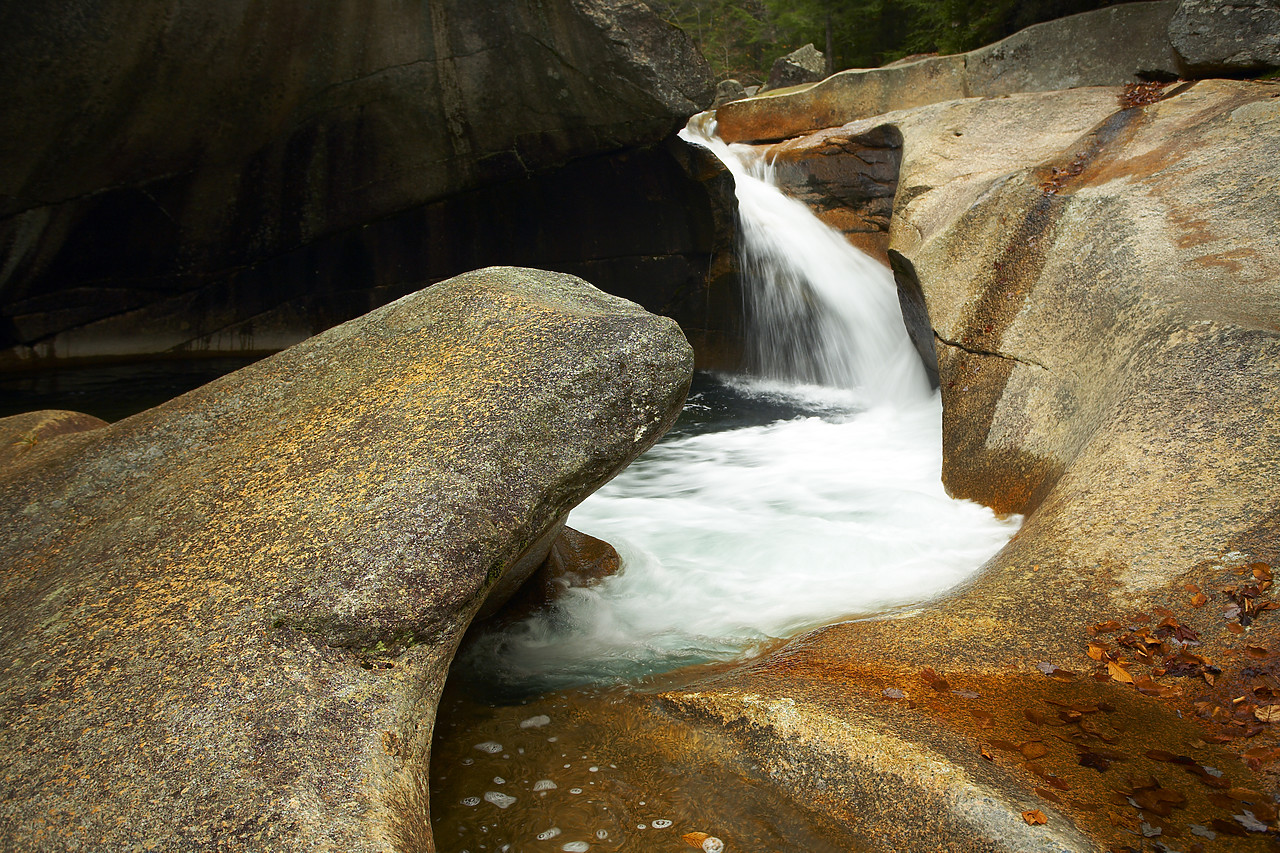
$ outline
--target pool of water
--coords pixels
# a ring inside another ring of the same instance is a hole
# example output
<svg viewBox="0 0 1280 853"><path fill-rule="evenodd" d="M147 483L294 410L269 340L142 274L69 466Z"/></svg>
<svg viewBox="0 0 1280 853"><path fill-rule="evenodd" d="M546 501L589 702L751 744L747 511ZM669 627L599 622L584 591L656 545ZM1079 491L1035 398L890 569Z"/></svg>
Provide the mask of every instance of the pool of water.
<svg viewBox="0 0 1280 853"><path fill-rule="evenodd" d="M695 663L742 659L779 640L839 619L878 617L919 606L966 582L1016 531L1019 518L998 518L985 506L949 498L941 485L941 413L937 395L909 403L866 406L855 393L808 386L787 386L728 376L698 375L680 422L661 442L571 513L569 525L612 544L623 558L623 572L594 585L568 588L553 605L518 621L477 628L460 653L460 665L481 674L487 683L516 697L577 685L625 682Z"/></svg>
<svg viewBox="0 0 1280 853"><path fill-rule="evenodd" d="M153 407L251 363L258 358L211 357L195 359L169 359L80 366L28 372L0 373L0 417L44 409L59 409L80 412L113 422Z"/></svg>

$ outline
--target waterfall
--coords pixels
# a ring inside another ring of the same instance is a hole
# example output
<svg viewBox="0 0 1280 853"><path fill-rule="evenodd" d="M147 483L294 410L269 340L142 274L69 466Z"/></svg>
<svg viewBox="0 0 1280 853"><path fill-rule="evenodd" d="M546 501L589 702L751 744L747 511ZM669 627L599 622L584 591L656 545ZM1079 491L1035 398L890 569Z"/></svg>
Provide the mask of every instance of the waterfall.
<svg viewBox="0 0 1280 853"><path fill-rule="evenodd" d="M804 204L783 194L777 185L775 170L762 154L744 145L728 146L714 135L714 121L708 113L695 117L680 135L688 142L710 149L730 171L735 181L739 212L741 271L748 312L747 357L751 373L776 380L857 389L868 403L917 401L928 396L929 388L924 370L905 330L892 274L818 219Z"/></svg>
<svg viewBox="0 0 1280 853"><path fill-rule="evenodd" d="M527 692L640 677L690 663L737 658L810 628L842 618L879 618L906 613L967 580L1016 531L1020 518L997 518L984 506L947 497L941 483L941 405L906 334L891 274L778 190L769 166L743 146L730 147L692 126L684 136L721 156L737 182L750 326L753 372L745 376L698 374L681 420L666 438L571 513L570 525L612 543L623 557L623 571L593 586L570 586L550 608L472 639L460 658L485 681Z"/></svg>

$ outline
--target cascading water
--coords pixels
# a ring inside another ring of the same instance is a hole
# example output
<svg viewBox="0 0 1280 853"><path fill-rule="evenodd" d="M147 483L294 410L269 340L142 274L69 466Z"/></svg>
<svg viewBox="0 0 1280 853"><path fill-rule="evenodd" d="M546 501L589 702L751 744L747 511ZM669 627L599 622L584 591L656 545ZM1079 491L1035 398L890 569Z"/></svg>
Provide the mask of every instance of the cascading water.
<svg viewBox="0 0 1280 853"><path fill-rule="evenodd" d="M882 617L937 597L972 575L1015 532L1017 519L998 519L985 507L948 498L941 485L941 408L905 332L891 275L775 188L766 162L697 131L695 121L684 136L719 154L736 178L749 300L753 377L698 375L681 420L666 438L573 512L569 524L615 545L623 559L623 571L591 587L570 587L548 608L511 624L482 631L465 643L437 719L431 777L433 833L443 853L684 849L690 830L720 835L730 850L856 851L860 845L844 829L774 800L768 792L687 764L665 764L657 745L670 734L608 687L688 664L739 658L812 627L843 618Z"/></svg>
<svg viewBox="0 0 1280 853"><path fill-rule="evenodd" d="M903 326L894 280L888 270L852 246L841 235L820 221L801 203L778 190L773 166L747 146L730 147L714 136L713 119L706 113L694 118L681 137L709 149L727 166L735 180L741 236L741 264L748 307L747 364L754 375L794 384L802 383L854 390L868 403L914 403L929 395L925 373Z"/></svg>
<svg viewBox="0 0 1280 853"><path fill-rule="evenodd" d="M696 119L683 136L714 151L732 171L737 184L755 377L699 377L682 422L665 440L573 512L570 525L612 543L623 557L624 572L595 586L568 588L552 608L473 640L464 660L519 691L634 678L689 663L739 657L778 639L836 619L884 614L934 598L967 578L1013 534L1018 520L998 519L983 506L947 498L941 484L940 403L906 334L891 274L776 188L768 164L741 145L731 148L698 128Z"/></svg>

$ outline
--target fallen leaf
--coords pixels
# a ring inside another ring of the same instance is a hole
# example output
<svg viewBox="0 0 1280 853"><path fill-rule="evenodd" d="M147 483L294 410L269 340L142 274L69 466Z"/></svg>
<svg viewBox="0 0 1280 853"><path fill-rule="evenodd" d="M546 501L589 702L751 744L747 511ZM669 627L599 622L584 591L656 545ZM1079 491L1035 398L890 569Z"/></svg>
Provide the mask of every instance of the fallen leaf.
<svg viewBox="0 0 1280 853"><path fill-rule="evenodd" d="M1107 649L1105 645L1095 642L1089 642L1087 648L1087 653L1090 658L1096 661L1102 661L1107 653Z"/></svg>
<svg viewBox="0 0 1280 853"><path fill-rule="evenodd" d="M1224 820L1217 818L1213 818L1210 823L1211 827L1218 832L1228 835L1243 837L1247 835L1246 831L1234 822Z"/></svg>
<svg viewBox="0 0 1280 853"><path fill-rule="evenodd" d="M1062 801L1060 797L1052 791L1041 787L1036 787L1032 789L1036 795L1053 803L1062 804Z"/></svg>
<svg viewBox="0 0 1280 853"><path fill-rule="evenodd" d="M1232 633L1237 634L1241 634L1245 633L1245 628L1239 622L1231 622L1227 624L1227 630Z"/></svg>
<svg viewBox="0 0 1280 853"><path fill-rule="evenodd" d="M1107 665L1107 669L1111 679L1122 683L1131 684L1135 683L1133 677L1122 667L1117 662L1108 661Z"/></svg>
<svg viewBox="0 0 1280 853"><path fill-rule="evenodd" d="M1208 600L1207 596L1202 592L1198 592L1193 595L1190 602L1194 608L1199 608L1206 604Z"/></svg>
<svg viewBox="0 0 1280 853"><path fill-rule="evenodd" d="M1234 814L1232 818L1249 832L1266 832L1269 828L1267 824L1259 820L1251 812L1246 810L1241 814Z"/></svg>
<svg viewBox="0 0 1280 853"><path fill-rule="evenodd" d="M715 845L720 840L706 833L696 831L687 833L681 836L684 841L691 847L704 850L713 849L723 850L723 844Z"/></svg>
<svg viewBox="0 0 1280 853"><path fill-rule="evenodd" d="M1280 722L1280 705L1273 704L1255 708L1253 713L1255 718L1264 723L1269 723Z"/></svg>
<svg viewBox="0 0 1280 853"><path fill-rule="evenodd" d="M920 672L922 678L931 688L937 692L946 692L950 689L950 685L943 677L939 675L930 667L927 667Z"/></svg>
<svg viewBox="0 0 1280 853"><path fill-rule="evenodd" d="M1027 824L1032 825L1043 825L1047 823L1047 817L1040 810L1022 811L1022 817Z"/></svg>
<svg viewBox="0 0 1280 853"><path fill-rule="evenodd" d="M1244 646L1245 653L1251 658L1257 660L1265 659L1269 655L1269 651L1264 647L1250 644Z"/></svg>
<svg viewBox="0 0 1280 853"><path fill-rule="evenodd" d="M1227 790L1227 796L1234 800L1248 803L1265 802L1266 798L1260 793L1251 789L1240 787L1235 787Z"/></svg>
<svg viewBox="0 0 1280 853"><path fill-rule="evenodd" d="M993 756L985 745L980 747L980 753L983 758L989 761L994 761Z"/></svg>

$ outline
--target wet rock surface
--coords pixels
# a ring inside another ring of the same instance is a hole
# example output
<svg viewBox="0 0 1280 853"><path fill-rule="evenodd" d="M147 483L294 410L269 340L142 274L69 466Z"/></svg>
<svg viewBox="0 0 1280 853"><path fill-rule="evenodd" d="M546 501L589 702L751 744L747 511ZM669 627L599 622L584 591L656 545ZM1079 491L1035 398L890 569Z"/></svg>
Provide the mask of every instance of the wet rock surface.
<svg viewBox="0 0 1280 853"><path fill-rule="evenodd" d="M0 420L8 459L0 474L2 626L7 656L0 678L6 798L0 808L0 846L9 849L431 850L426 779L434 706L457 641L492 588L516 564L538 565L568 510L653 442L675 419L689 382L692 355L676 325L565 275L498 267L441 283L141 414L107 426L72 415L39 413Z"/></svg>
<svg viewBox="0 0 1280 853"><path fill-rule="evenodd" d="M702 731L721 731L724 750L758 757L764 775L891 849L1020 850L1266 849L1276 836L1280 637L1270 579L1280 557L1280 507L1272 484L1280 480L1280 284L1277 240L1280 85L1208 81L966 99L893 113L800 137L769 150L800 173L831 174L826 158L857 155L868 135L890 127L903 138L888 248L898 270L912 270L934 335L944 409L944 481L953 494L1028 516L1021 530L968 590L914 615L825 627L748 666L667 691L656 706Z"/></svg>

